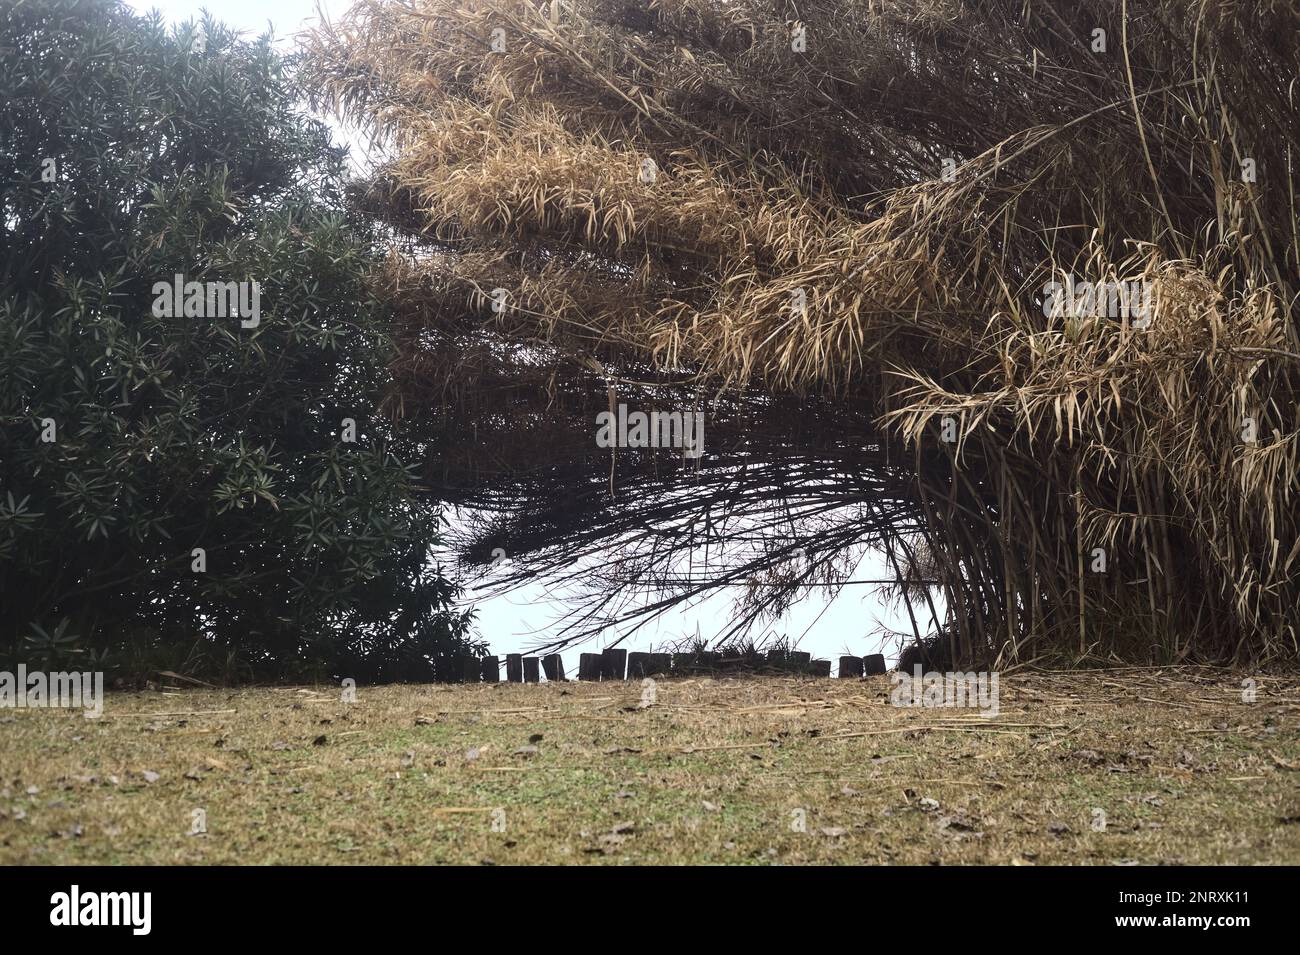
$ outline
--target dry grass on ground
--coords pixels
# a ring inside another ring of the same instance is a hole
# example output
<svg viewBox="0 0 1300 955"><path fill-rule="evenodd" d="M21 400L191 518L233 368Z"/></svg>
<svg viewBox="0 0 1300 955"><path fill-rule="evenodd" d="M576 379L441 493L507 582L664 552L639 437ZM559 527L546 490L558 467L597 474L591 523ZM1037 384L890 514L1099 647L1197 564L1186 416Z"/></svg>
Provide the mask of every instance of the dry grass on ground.
<svg viewBox="0 0 1300 955"><path fill-rule="evenodd" d="M1127 863L1300 863L1300 683L1293 677L1261 677L1257 703L1242 703L1239 672L1179 669L1004 676L999 716L984 720L973 711L889 707L887 677L848 681L788 678L660 680L656 706L639 709L639 683L362 687L356 704L343 704L334 688L111 694L99 722L62 710L9 710L0 715L0 863ZM189 835L196 808L206 810L207 834Z"/></svg>

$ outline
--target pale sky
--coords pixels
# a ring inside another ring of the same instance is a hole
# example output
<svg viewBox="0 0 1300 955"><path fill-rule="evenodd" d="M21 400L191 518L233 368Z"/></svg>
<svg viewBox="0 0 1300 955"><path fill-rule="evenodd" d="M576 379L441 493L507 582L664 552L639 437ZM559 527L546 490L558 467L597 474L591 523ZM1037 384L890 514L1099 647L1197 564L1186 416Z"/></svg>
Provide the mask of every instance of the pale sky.
<svg viewBox="0 0 1300 955"><path fill-rule="evenodd" d="M780 620L751 635L757 639L771 632L798 641L798 648L812 653L813 657L836 661L841 652L859 655L882 652L892 659L896 650L867 635L884 625L894 630L910 631L904 608L885 606L870 586L849 586L828 607L819 588ZM204 9L227 24L257 37L270 25L276 37L284 43L316 19L318 9L333 18L348 9L349 0L229 0L128 0L129 5L142 12L157 8L172 24L200 16ZM478 632L495 654L524 651L552 636L555 624L565 605L547 597L539 584L481 602L466 600L478 608ZM673 610L641 629L634 638L619 645L635 651L697 634L706 640L725 630L734 593L722 593L688 608ZM565 666L571 677L576 673L579 652L596 651L613 637L563 650ZM853 579L882 578L889 574L874 554L861 562ZM352 147L354 163L365 164L360 141L343 133L337 123L330 123ZM466 579L467 588L481 581Z"/></svg>

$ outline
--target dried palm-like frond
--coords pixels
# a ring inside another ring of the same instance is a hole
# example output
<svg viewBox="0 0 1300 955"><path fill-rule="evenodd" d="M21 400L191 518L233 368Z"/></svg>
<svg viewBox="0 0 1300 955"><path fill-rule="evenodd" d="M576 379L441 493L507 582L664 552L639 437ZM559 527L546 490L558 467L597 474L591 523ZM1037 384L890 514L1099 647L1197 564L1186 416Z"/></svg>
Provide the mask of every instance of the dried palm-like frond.
<svg viewBox="0 0 1300 955"><path fill-rule="evenodd" d="M675 577L681 560L711 534L733 543L758 527L770 538L702 572L706 586L758 582L743 611L777 608L812 577L784 571L799 546L831 584L846 548L879 546L895 568L894 593L950 632L960 654L1012 660L1052 653L1214 658L1300 654L1300 540L1296 507L1300 328L1296 327L1299 16L1293 3L1154 0L812 0L460 0L364 0L310 37L306 76L324 102L393 141L396 158L377 174L368 206L409 243L382 279L403 317L402 402L427 414L453 389L469 419L497 425L442 465L471 499L504 515L483 533L513 535L527 552L639 539L612 582ZM612 392L709 410L720 451L689 468L665 468L663 457L596 453L590 421ZM1053 307L1076 279L1103 290L1140 289L1141 305L1110 293L1079 308ZM770 539L783 513L789 548ZM471 371L491 388L464 387Z"/></svg>

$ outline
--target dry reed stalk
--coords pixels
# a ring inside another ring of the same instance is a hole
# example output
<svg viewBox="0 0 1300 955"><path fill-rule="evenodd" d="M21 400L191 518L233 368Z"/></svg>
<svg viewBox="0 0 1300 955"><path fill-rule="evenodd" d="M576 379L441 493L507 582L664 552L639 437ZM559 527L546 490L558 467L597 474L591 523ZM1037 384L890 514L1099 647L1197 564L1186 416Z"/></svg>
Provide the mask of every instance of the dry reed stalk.
<svg viewBox="0 0 1300 955"><path fill-rule="evenodd" d="M501 444L442 461L442 477L492 513L473 547L504 540L561 579L569 557L622 541L628 552L597 577L605 597L670 577L704 543L724 552L693 585L651 603L652 613L713 588L753 581L737 624L747 627L818 579L838 584L858 547L883 547L915 630L920 594L962 658L1211 658L1300 656L1300 536L1297 532L1300 348L1296 311L1300 240L1295 198L1297 24L1295 5L1267 0L1189 5L1173 0L976 0L819 0L794 6L746 0L557 0L365 0L309 37L305 78L320 100L392 141L397 151L358 203L401 239L378 285L400 313L397 411L446 406L493 425ZM721 452L688 471L656 459L612 462L556 435L584 424L617 384L618 395L710 405ZM1047 284L1069 276L1101 284L1127 282L1150 293L1145 323L1130 314L1050 314ZM592 608L576 625L586 631L644 616ZM507 289L510 306L495 314L485 307L493 288ZM815 557L800 562L775 530L781 527ZM1108 571L1093 576L1083 556L1105 548ZM866 435L880 439L879 456L846 447ZM799 23L809 28L805 51L790 42ZM939 438L949 419L959 425L952 445Z"/></svg>

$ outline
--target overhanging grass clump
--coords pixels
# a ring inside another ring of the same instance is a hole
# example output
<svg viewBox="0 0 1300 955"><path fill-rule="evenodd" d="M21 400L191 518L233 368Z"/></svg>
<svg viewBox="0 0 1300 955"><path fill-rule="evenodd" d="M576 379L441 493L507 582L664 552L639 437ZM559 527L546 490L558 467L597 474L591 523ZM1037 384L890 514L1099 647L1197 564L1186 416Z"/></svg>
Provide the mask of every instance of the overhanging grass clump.
<svg viewBox="0 0 1300 955"><path fill-rule="evenodd" d="M309 76L319 98L392 139L397 157L378 172L367 206L407 241L385 275L387 292L413 319L399 366L407 397L462 380L467 369L509 374L513 404L475 396L474 411L504 436L547 413L581 423L596 393L577 384L594 373L613 392L641 387L649 373L705 402L732 395L720 436L755 435L744 467L785 462L769 435L802 432L801 397L837 403L848 419L816 435L826 460L853 441L881 440L889 463L858 463L907 480L901 519L892 493L831 502L852 512L837 522L792 520L791 537L825 567L854 544L884 547L918 631L943 630L957 657L1014 660L1095 655L1161 659L1295 656L1300 648L1300 537L1297 533L1297 228L1294 167L1299 18L1293 4L1103 0L1063 3L816 0L798 5L750 0L389 2L366 0L310 38ZM572 502L578 450L556 443L543 458L499 456L485 482L517 505L569 498L561 533L608 541L629 528L597 488L601 474ZM721 474L700 463L707 491L674 497L677 515L748 517L826 493L825 471L745 485L733 456ZM754 579L790 557L790 547L765 548L710 574L713 583ZM684 533L651 546L639 570L668 567L700 539ZM629 463L637 490L681 484L681 471L650 477ZM505 348L483 348L484 336L552 356L530 364ZM784 576L759 601L789 596ZM494 289L506 290L505 308L490 309Z"/></svg>

